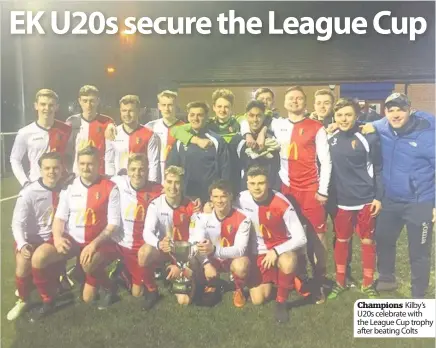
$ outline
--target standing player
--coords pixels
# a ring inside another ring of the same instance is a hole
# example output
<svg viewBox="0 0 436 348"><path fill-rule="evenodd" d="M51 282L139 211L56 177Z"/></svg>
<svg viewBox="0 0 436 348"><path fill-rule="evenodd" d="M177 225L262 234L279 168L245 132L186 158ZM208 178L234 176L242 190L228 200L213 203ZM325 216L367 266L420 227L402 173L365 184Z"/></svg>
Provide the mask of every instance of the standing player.
<svg viewBox="0 0 436 348"><path fill-rule="evenodd" d="M236 204L246 213L254 225L257 236L253 252L256 256L253 262L250 283L250 295L253 304L258 305L262 304L270 297L272 289L272 283L276 283L278 288L276 299L275 317L278 322L287 322L289 318L286 302L290 291L293 287L298 258L297 254L306 244L306 238L303 227L291 203L282 194L269 189L267 169L253 165L247 173L247 181L248 191L243 191L236 200Z"/></svg>
<svg viewBox="0 0 436 348"><path fill-rule="evenodd" d="M175 106L177 95L177 93L167 90L158 94L158 107L162 117L161 119L151 121L146 124L146 127L150 128L159 138L160 157L160 172L162 185L164 181L165 163L173 145L176 140L171 134L172 128L185 124L182 121L177 119L175 115Z"/></svg>
<svg viewBox="0 0 436 348"><path fill-rule="evenodd" d="M184 184L184 192L188 197L195 198L200 198L203 203L209 199L208 188L214 181L220 179L229 180L231 175L231 166L229 152L226 142L217 134L209 131L207 127L208 114L209 108L207 104L202 102L192 102L187 105L188 117L188 121L191 127L191 133L197 137L202 139L206 139L212 142L213 146L204 149L192 143L186 146L179 141L174 145L167 160L166 166L175 165L185 169Z"/></svg>
<svg viewBox="0 0 436 348"><path fill-rule="evenodd" d="M279 174L282 184L281 192L295 201L305 225L308 241L308 255L314 266L314 277L316 286L319 291L318 301L324 301L324 296L322 288L326 271L327 243L325 233L327 228L325 211L324 206L327 202L331 170L331 162L327 135L321 123L305 117L306 96L302 88L298 86L289 88L285 93L285 101L284 105L288 113L288 119L273 119L271 126L273 132L281 147L281 164ZM299 262L299 275L304 277L306 266L305 255L301 254Z"/></svg>
<svg viewBox="0 0 436 348"><path fill-rule="evenodd" d="M113 288L104 269L116 256L116 249L111 237L120 225L119 196L119 190L113 182L99 175L100 160L99 155L100 151L93 147L88 147L78 151L77 162L80 174L67 189L61 192L59 203L53 224L53 241L42 245L34 256L32 267L37 269L41 276L40 285L40 291L43 295L44 303L34 317L34 321L52 312L55 306L55 300L50 289L49 274L49 267L55 263L79 256L81 266L86 274L86 280L83 290L83 300L88 304L96 298L98 287L102 288L98 309L106 309L112 303Z"/></svg>
<svg viewBox="0 0 436 348"><path fill-rule="evenodd" d="M23 187L29 183L38 179L40 174L39 160L44 153L51 152L58 152L64 156L67 149L67 145L71 134L71 127L63 122L55 119L55 115L59 107L58 100L58 96L54 91L47 89L41 89L36 93L34 107L37 112L37 120L19 130L14 142L10 157L10 161L13 173L19 182ZM25 173L22 162L26 152L30 165L30 169L29 173Z"/></svg>
<svg viewBox="0 0 436 348"><path fill-rule="evenodd" d="M381 180L381 154L378 137L374 134L364 136L360 133L359 128L356 124L358 109L352 100L340 99L335 106L335 119L339 128L329 139L330 149L333 165L333 180L337 194L337 201L338 209L335 219L336 243L334 251L336 266L336 283L328 297L330 299L334 299L345 290L346 280L346 266L349 250L349 242L355 228L361 240L363 277L361 291L371 298L379 297L373 286L373 279L375 267L375 247L374 240L375 218L380 211L383 188Z"/></svg>
<svg viewBox="0 0 436 348"><path fill-rule="evenodd" d="M63 170L62 159L61 155L56 152L49 152L41 155L38 162L40 169L41 177L37 180L29 184L21 190L14 209L12 221L12 230L15 242L16 272L16 284L18 291L19 298L15 306L7 313L7 320L14 320L22 314L29 306L29 299L32 288L32 261L35 251L43 243L49 240L52 234L52 222L58 204L60 188L58 184ZM40 280L38 270L33 269L33 281L39 290ZM52 277L53 288L56 288L57 277ZM52 274L57 274L60 270L51 269Z"/></svg>
<svg viewBox="0 0 436 348"><path fill-rule="evenodd" d="M212 213L199 214L193 221L194 227L193 235L196 239L198 251L204 258L203 262L204 272L207 283L204 295L206 303L214 304L218 298L218 291L216 285L216 280L221 272L231 272L234 280L236 290L233 295L233 302L236 307L240 308L244 306L246 302L243 290L246 281L248 277L250 262L247 254L251 228L251 221L242 211L232 207L233 196L231 184L222 180L218 180L209 187L210 198L213 208Z"/></svg>
<svg viewBox="0 0 436 348"><path fill-rule="evenodd" d="M126 95L120 101L120 111L122 124L117 127L115 138L113 142L109 142L108 146L109 150L107 155L106 162L111 164L114 168L116 173L120 173L120 170L127 169L128 158L133 153L144 153L148 162L148 181L160 182L159 153L158 137L149 129L139 124L140 101L138 96L134 95Z"/></svg>
<svg viewBox="0 0 436 348"><path fill-rule="evenodd" d="M77 161L77 155L80 150L86 147L91 146L98 149L100 161L99 166L99 174L102 175L106 174L110 175L114 175L114 168L107 164L111 156L105 156L108 149L108 141L104 138L105 131L109 124L113 124L113 120L109 117L98 113L98 107L100 103L99 91L95 86L85 85L79 91L79 96L78 101L82 110L81 114L71 116L65 121L72 126L72 135L71 140L74 150L74 161L73 170L75 174L80 174Z"/></svg>
<svg viewBox="0 0 436 348"><path fill-rule="evenodd" d="M190 240L190 233L189 229L191 218L195 210L195 206L193 202L183 196L183 181L184 171L181 167L170 166L165 170L164 181L164 193L150 203L147 212L143 233L143 237L146 243L141 248L138 255L139 263L144 269L144 283L147 288L147 293L145 297L144 309L149 310L157 301L159 297L157 286L153 276L154 268L165 261L173 261L169 255L172 241L186 241ZM168 275L166 280L172 280L178 278L182 271L173 263L167 267ZM177 299L179 304L187 305L191 302L193 293L189 294L176 294ZM186 276L192 277L192 274L186 274ZM190 269L193 270L192 264Z"/></svg>
<svg viewBox="0 0 436 348"><path fill-rule="evenodd" d="M117 249L132 279L132 296L139 297L143 295L143 278L146 279L143 269L138 265L138 252L144 243L143 234L144 226L144 222L149 209L149 202L161 194L163 188L160 184L148 181L147 160L145 154L134 154L129 157L127 167L127 175L114 176L110 179L116 183L120 191L122 229L121 233L115 235L113 238L118 244Z"/></svg>

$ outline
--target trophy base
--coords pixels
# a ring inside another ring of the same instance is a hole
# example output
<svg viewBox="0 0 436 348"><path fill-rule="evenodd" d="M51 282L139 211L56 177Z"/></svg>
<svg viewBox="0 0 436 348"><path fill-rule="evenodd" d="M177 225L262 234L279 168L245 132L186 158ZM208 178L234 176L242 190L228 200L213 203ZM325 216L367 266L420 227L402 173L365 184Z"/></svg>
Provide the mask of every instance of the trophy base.
<svg viewBox="0 0 436 348"><path fill-rule="evenodd" d="M192 292L192 284L191 282L187 283L183 283L175 282L172 285L172 292L175 294L183 294L190 295Z"/></svg>

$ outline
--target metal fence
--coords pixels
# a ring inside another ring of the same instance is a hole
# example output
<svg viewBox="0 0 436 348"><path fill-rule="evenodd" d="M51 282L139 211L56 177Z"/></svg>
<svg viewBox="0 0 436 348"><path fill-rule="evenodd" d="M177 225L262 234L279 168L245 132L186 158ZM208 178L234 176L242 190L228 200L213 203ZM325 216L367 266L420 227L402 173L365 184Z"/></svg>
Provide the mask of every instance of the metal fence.
<svg viewBox="0 0 436 348"><path fill-rule="evenodd" d="M12 171L9 160L14 141L16 136L17 132L7 132L3 133L0 133L0 141L1 171L1 178L9 176L12 174Z"/></svg>

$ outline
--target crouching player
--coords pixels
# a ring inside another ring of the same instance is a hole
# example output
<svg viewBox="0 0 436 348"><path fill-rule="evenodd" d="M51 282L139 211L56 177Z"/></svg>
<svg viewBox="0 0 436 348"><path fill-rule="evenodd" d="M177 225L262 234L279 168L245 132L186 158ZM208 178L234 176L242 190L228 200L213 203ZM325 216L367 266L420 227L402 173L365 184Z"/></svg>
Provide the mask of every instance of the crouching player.
<svg viewBox="0 0 436 348"><path fill-rule="evenodd" d="M276 299L275 317L278 322L287 322L289 318L286 302L290 291L293 287L297 262L297 255L300 249L306 245L307 239L302 225L292 205L286 197L280 193L269 189L268 176L268 170L258 166L253 166L247 172L247 184L248 190L240 193L235 203L248 215L254 225L257 236L257 249L254 251L256 255L253 261L249 282L252 304L259 305L265 302L270 296L272 289L272 283L276 283L278 289Z"/></svg>
<svg viewBox="0 0 436 348"><path fill-rule="evenodd" d="M14 320L28 309L29 302L29 298L32 288L32 272L33 274L33 281L37 288L40 289L40 275L37 268L32 269L32 262L37 264L38 250L41 244L49 240L52 234L52 223L59 199L59 195L60 189L58 183L61 177L63 171L62 158L60 154L56 152L49 152L42 155L37 163L40 168L41 177L37 180L31 183L21 190L14 209L12 221L12 230L15 242L16 272L16 286L18 290L19 299L14 307L7 313L7 320ZM50 280L55 291L59 277L52 276ZM59 273L61 269L51 274ZM35 260L35 253L37 256Z"/></svg>
<svg viewBox="0 0 436 348"><path fill-rule="evenodd" d="M375 247L374 240L375 218L380 213L383 190L381 178L381 151L377 134L362 135L356 123L358 111L356 106L351 100L341 99L334 106L335 120L339 128L336 132L331 135L329 141L333 165L333 180L337 194L338 211L335 217L336 243L334 251L336 266L336 283L327 299L334 299L346 289L346 267L350 249L348 245L355 229L361 240L363 279L361 291L371 298L377 298L378 294L373 286L373 279L375 267Z"/></svg>
<svg viewBox="0 0 436 348"><path fill-rule="evenodd" d="M147 212L143 232L143 236L145 243L140 249L138 255L139 265L145 269L144 280L148 291L145 297L143 309L149 311L159 299L159 295L154 276L154 272L156 268L165 262L171 262L167 269L167 280L173 280L177 278L181 275L181 271L170 255L172 241L190 241L190 220L196 209L195 203L183 196L182 188L184 172L183 168L175 166L170 166L165 170L163 187L165 192L150 203ZM180 304L186 305L191 302L193 293L189 294L176 294L177 299ZM188 270L185 275L189 278L193 278L192 270Z"/></svg>
<svg viewBox="0 0 436 348"><path fill-rule="evenodd" d="M193 235L197 242L197 248L204 267L204 275L206 279L206 286L204 292L204 300L205 304L212 304L216 303L219 297L216 281L220 272L231 272L234 280L236 290L233 295L233 302L236 307L243 307L246 302L243 289L249 273L250 260L247 256L247 252L251 228L251 221L244 212L232 206L233 197L231 184L223 180L218 180L210 186L209 193L213 209L211 213L198 214L193 220L194 228Z"/></svg>
<svg viewBox="0 0 436 348"><path fill-rule="evenodd" d="M113 182L99 175L99 165L100 161L98 149L91 147L86 147L78 152L77 161L80 174L67 189L61 192L58 206L53 223L53 239L39 247L34 254L32 265L34 272L38 273L39 280L38 288L43 299L43 306L31 316L34 321L51 313L55 307L55 300L50 281L52 275L51 266L56 263L67 260L73 257L79 256L81 265L86 275L83 291L83 301L89 304L96 298L98 288L101 287L99 309L104 309L111 304L113 292L112 286L107 276L105 268L116 256L115 244L111 239L112 234L116 231L120 224L119 203L119 190Z"/></svg>
<svg viewBox="0 0 436 348"><path fill-rule="evenodd" d="M145 154L133 154L128 158L127 167L127 175L112 176L111 180L116 183L120 191L120 200L122 228L119 233L115 234L113 238L117 243L117 249L119 256L131 278L131 292L134 297L140 297L144 295L143 284L147 287L149 286L149 276L143 268L138 263L138 253L144 242L143 235L144 223L150 202L162 193L162 186L154 182L148 181L148 162Z"/></svg>

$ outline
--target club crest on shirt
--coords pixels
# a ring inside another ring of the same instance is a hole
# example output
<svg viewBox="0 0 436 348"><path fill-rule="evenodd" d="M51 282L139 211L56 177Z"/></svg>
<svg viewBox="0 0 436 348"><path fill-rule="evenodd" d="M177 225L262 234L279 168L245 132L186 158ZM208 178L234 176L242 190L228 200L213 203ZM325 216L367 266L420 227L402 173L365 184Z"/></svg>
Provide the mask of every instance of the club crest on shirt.
<svg viewBox="0 0 436 348"><path fill-rule="evenodd" d="M233 226L231 225L227 225L227 230L229 235L232 231L233 229Z"/></svg>
<svg viewBox="0 0 436 348"><path fill-rule="evenodd" d="M143 197L146 202L148 201L149 197L147 192L145 192Z"/></svg>
<svg viewBox="0 0 436 348"><path fill-rule="evenodd" d="M184 214L180 214L180 222L183 223L184 219Z"/></svg>
<svg viewBox="0 0 436 348"><path fill-rule="evenodd" d="M140 144L141 140L141 138L137 137L136 138L136 144Z"/></svg>
<svg viewBox="0 0 436 348"><path fill-rule="evenodd" d="M234 131L232 127L230 126L228 129L230 133L233 133Z"/></svg>
<svg viewBox="0 0 436 348"><path fill-rule="evenodd" d="M356 142L357 144L356 140L352 140L351 145L354 150L356 149Z"/></svg>
<svg viewBox="0 0 436 348"><path fill-rule="evenodd" d="M304 133L304 129L300 129L299 131L299 135L302 136Z"/></svg>
<svg viewBox="0 0 436 348"><path fill-rule="evenodd" d="M266 215L267 220L270 220L271 218L271 213L272 212L268 211L267 210Z"/></svg>
<svg viewBox="0 0 436 348"><path fill-rule="evenodd" d="M95 196L96 200L100 200L99 199L101 196L99 192L97 192Z"/></svg>

